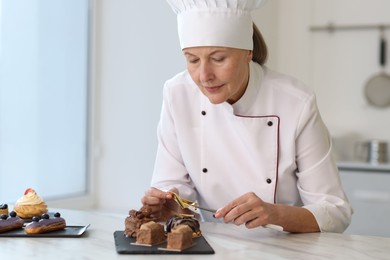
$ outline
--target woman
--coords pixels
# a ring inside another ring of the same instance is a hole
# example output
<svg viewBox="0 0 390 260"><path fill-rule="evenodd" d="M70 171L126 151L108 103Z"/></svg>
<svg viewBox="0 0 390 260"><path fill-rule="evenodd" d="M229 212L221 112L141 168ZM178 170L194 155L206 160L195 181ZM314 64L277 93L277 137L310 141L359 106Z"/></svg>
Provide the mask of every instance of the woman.
<svg viewBox="0 0 390 260"><path fill-rule="evenodd" d="M195 200L203 207L220 209L213 215L202 211L202 217L209 222L218 219L252 228L272 224L282 226L286 232L316 232L320 231L343 232L350 223L352 210L342 188L336 165L331 155L331 139L318 111L314 93L295 79L275 72L263 65L268 54L261 35L252 22L250 12L261 5L263 1L197 1L176 0L167 0L178 14L179 38L188 69L165 83L162 112L158 130L159 143L152 185L141 200L143 204L152 207L154 214L164 219L178 209L168 191L173 191L188 199Z"/></svg>

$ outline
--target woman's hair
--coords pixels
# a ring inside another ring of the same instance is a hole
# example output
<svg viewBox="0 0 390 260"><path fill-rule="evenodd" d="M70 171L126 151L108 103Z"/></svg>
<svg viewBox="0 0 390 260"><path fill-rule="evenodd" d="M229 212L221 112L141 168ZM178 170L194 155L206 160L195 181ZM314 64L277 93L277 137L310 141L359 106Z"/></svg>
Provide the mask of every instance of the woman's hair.
<svg viewBox="0 0 390 260"><path fill-rule="evenodd" d="M263 37L256 25L253 22L253 54L252 59L255 63L256 62L261 65L264 65L267 59L268 53L267 47Z"/></svg>

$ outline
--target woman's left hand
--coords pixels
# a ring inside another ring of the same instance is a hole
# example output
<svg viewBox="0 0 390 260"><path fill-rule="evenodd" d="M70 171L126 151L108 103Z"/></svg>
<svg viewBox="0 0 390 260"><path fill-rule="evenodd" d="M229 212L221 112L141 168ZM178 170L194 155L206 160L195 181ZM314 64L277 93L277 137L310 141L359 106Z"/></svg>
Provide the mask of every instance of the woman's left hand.
<svg viewBox="0 0 390 260"><path fill-rule="evenodd" d="M271 224L276 214L273 205L265 202L261 199L253 192L250 192L243 195L232 201L222 208L219 209L215 214L215 218L223 218L225 223L233 222L237 225L245 224L246 228L253 228L266 225L267 224Z"/></svg>

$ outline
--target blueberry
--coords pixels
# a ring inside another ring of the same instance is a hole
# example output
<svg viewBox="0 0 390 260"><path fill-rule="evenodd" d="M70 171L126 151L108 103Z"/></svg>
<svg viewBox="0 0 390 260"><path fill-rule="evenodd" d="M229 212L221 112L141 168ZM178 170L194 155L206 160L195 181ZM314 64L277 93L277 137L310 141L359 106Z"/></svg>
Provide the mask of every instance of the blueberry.
<svg viewBox="0 0 390 260"><path fill-rule="evenodd" d="M17 215L18 214L14 211L11 211L10 214L11 217L16 217Z"/></svg>
<svg viewBox="0 0 390 260"><path fill-rule="evenodd" d="M44 219L48 219L51 217L46 213L44 214L42 214L41 218Z"/></svg>
<svg viewBox="0 0 390 260"><path fill-rule="evenodd" d="M57 211L54 215L54 217L58 218L59 217L62 215L58 212Z"/></svg>
<svg viewBox="0 0 390 260"><path fill-rule="evenodd" d="M2 214L0 218L4 220L5 220L9 217L5 214Z"/></svg>
<svg viewBox="0 0 390 260"><path fill-rule="evenodd" d="M38 216L34 216L32 219L33 222L38 222L40 219L40 217Z"/></svg>

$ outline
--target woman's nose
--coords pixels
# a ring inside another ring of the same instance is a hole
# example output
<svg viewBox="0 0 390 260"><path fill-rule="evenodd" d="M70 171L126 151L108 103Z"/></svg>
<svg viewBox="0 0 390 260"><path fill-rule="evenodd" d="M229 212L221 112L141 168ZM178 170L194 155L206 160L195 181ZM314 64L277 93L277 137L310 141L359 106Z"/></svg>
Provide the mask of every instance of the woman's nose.
<svg viewBox="0 0 390 260"><path fill-rule="evenodd" d="M209 64L205 63L202 63L199 69L200 69L199 75L201 83L206 83L212 81L214 79L214 75L212 69Z"/></svg>

